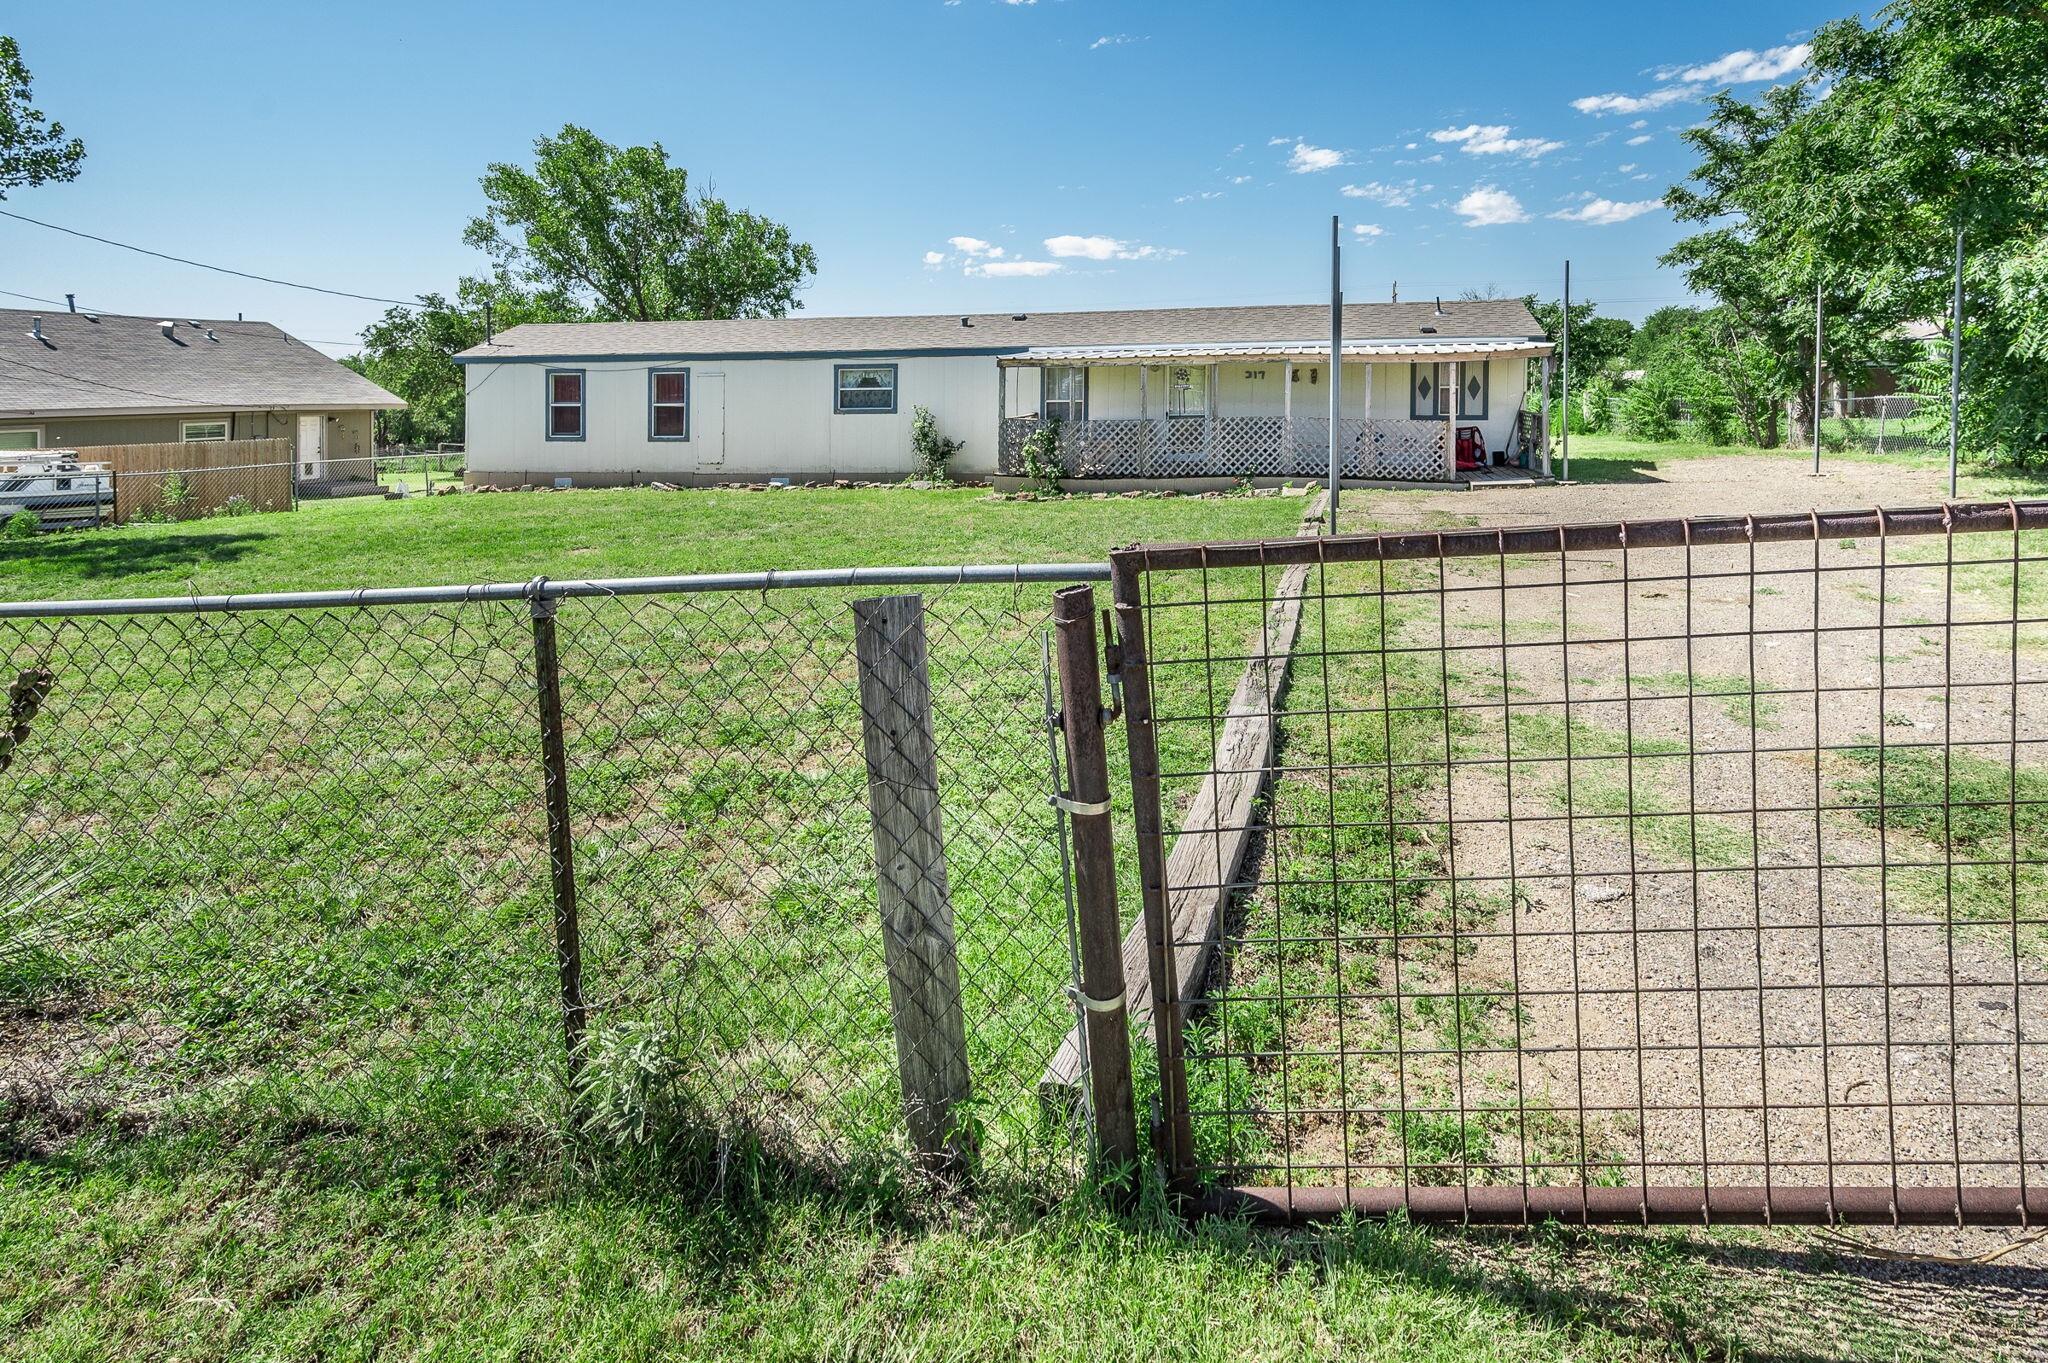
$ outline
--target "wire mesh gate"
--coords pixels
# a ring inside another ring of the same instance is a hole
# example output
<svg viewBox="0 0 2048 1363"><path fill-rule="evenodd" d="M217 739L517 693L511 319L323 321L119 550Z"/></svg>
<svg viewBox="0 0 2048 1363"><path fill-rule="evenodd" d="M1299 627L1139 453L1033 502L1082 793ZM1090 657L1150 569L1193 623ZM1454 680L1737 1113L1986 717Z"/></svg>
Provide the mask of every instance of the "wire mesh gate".
<svg viewBox="0 0 2048 1363"><path fill-rule="evenodd" d="M1780 1221L2022 1223L2048 1215L2048 806L2045 502L1500 530L1464 530L1126 550L1112 556L1150 973L1141 981L1158 1058L1157 1146L1174 1183L1217 1204L1288 1216L1352 1208L1473 1221Z"/></svg>

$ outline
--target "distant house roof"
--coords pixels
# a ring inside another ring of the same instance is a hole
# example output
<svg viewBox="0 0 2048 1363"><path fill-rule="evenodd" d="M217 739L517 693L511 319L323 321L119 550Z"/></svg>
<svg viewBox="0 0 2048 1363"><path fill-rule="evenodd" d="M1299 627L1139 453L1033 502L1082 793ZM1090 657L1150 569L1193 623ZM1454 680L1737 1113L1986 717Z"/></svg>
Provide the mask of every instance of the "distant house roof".
<svg viewBox="0 0 2048 1363"><path fill-rule="evenodd" d="M0 309L0 417L139 414L200 411L398 409L404 401L267 322L174 319L167 337L157 317ZM41 339L32 335L40 318Z"/></svg>
<svg viewBox="0 0 2048 1363"><path fill-rule="evenodd" d="M540 323L521 324L455 357L460 362L715 358L785 358L982 354L1032 359L1067 354L1073 357L1203 354L1327 354L1330 317L1325 304L1013 314L772 318L708 321ZM1344 308L1345 353L1425 354L1463 351L1466 343L1506 343L1531 354L1549 349L1541 329L1521 300L1448 301L1440 314L1434 302L1349 304Z"/></svg>

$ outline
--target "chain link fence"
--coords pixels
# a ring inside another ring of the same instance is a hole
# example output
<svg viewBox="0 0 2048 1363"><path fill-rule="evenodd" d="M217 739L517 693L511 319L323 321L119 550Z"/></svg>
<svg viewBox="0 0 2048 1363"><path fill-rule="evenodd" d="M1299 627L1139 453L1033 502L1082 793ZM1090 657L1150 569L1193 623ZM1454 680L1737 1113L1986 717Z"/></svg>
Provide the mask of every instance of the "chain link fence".
<svg viewBox="0 0 2048 1363"><path fill-rule="evenodd" d="M867 574L818 574L843 585L787 585L772 576L688 582L657 593L635 583L325 594L293 599L0 607L0 660L26 696L0 798L13 855L0 878L0 1118L12 1140L52 1142L104 1124L241 1133L280 1124L407 1143L575 1134L602 1147L655 1148L680 1137L745 1138L803 1165L900 1164L906 1141L876 869L854 613ZM1039 1075L1075 1018L1057 813L1048 805L1043 585L1098 570L1067 566L924 578L922 590L936 771L971 1096L960 1110L988 1170L1043 1179L1075 1169L1073 1116L1038 1096Z"/></svg>

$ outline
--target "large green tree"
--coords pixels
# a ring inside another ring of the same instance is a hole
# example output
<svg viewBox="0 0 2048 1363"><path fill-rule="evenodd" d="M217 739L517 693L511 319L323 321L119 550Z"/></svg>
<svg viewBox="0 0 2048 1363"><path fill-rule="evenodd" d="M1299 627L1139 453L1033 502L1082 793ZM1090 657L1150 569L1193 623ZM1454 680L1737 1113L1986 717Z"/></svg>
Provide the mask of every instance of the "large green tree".
<svg viewBox="0 0 2048 1363"><path fill-rule="evenodd" d="M536 141L533 168L501 163L490 165L482 181L488 209L469 224L464 240L487 253L507 278L527 289L574 298L596 317L632 320L781 316L797 306L798 290L817 269L815 251L782 224L690 189L687 169L671 165L662 144L619 148L572 124Z"/></svg>
<svg viewBox="0 0 2048 1363"><path fill-rule="evenodd" d="M798 290L816 268L816 253L781 224L689 190L687 171L670 164L662 146L617 148L570 124L557 135L536 141L534 167L491 164L481 182L488 207L463 235L492 259L488 274L459 280L453 300L439 293L421 295L418 305L394 307L362 333L363 349L349 364L408 402L408 409L383 418L380 439L427 446L464 437L464 376L453 355L484 340L486 302L498 331L523 323L592 320L656 320L780 316L798 306Z"/></svg>
<svg viewBox="0 0 2048 1363"><path fill-rule="evenodd" d="M75 179L85 154L83 144L75 137L67 138L63 124L51 120L32 103L32 79L14 38L0 34L0 199L5 199L7 189Z"/></svg>
<svg viewBox="0 0 2048 1363"><path fill-rule="evenodd" d="M1635 331L1634 324L1623 318L1597 316L1597 302L1583 300L1573 302L1570 310L1571 380L1576 388L1626 354ZM1547 338L1554 343L1562 339L1564 312L1561 300L1539 302L1535 295L1527 295L1524 300Z"/></svg>
<svg viewBox="0 0 2048 1363"><path fill-rule="evenodd" d="M1897 362L1897 332L1907 321L1947 318L1954 233L1962 227L1970 244L1964 344L1965 444L1980 453L2037 461L2048 455L2048 117L2048 15L2040 4L2004 0L1895 0L1868 22L1847 18L1816 31L1807 76L1749 102L1718 96L1705 123L1684 135L1702 159L1689 181L1666 196L1678 218L1704 227L1666 256L1696 287L1713 293L1778 360L1777 384L1791 394L1798 435L1810 418L1814 289L1821 287L1829 320L1823 366L1854 383L1869 362Z"/></svg>

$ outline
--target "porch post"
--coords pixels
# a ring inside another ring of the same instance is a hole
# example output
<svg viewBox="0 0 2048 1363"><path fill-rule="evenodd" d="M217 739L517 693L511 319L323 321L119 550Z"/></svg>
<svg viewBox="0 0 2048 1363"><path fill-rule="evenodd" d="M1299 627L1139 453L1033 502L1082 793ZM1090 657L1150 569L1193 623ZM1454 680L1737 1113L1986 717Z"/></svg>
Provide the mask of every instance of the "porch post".
<svg viewBox="0 0 2048 1363"><path fill-rule="evenodd" d="M1373 477L1377 468L1376 445L1373 436L1372 419L1373 397L1374 362L1368 359L1363 362L1364 416L1362 439L1362 460L1364 477Z"/></svg>
<svg viewBox="0 0 2048 1363"><path fill-rule="evenodd" d="M1553 364L1553 355L1545 354L1541 361L1541 405L1539 413L1538 434L1542 476L1549 477L1551 472L1550 445L1550 389Z"/></svg>
<svg viewBox="0 0 2048 1363"><path fill-rule="evenodd" d="M1207 387L1204 417L1204 462L1213 471L1215 461L1214 422L1218 400L1217 390L1220 376L1220 364L1212 363L1208 366Z"/></svg>
<svg viewBox="0 0 2048 1363"><path fill-rule="evenodd" d="M1461 378L1459 361L1453 359L1449 364L1448 404L1446 411L1446 458L1445 481L1455 481L1457 468L1456 458L1458 407L1461 396Z"/></svg>
<svg viewBox="0 0 2048 1363"><path fill-rule="evenodd" d="M1289 473L1297 471L1298 455L1295 444L1292 425L1291 402L1294 368L1291 358L1284 361L1283 370L1283 448L1286 454L1283 466Z"/></svg>
<svg viewBox="0 0 2048 1363"><path fill-rule="evenodd" d="M1139 367L1140 426L1139 435L1140 466L1142 475L1149 477L1152 472L1152 434L1150 422L1148 385L1149 367L1141 361Z"/></svg>
<svg viewBox="0 0 2048 1363"><path fill-rule="evenodd" d="M998 418L996 436L997 472L1007 472L1004 465L1006 455L1007 391L1010 369L998 363Z"/></svg>

